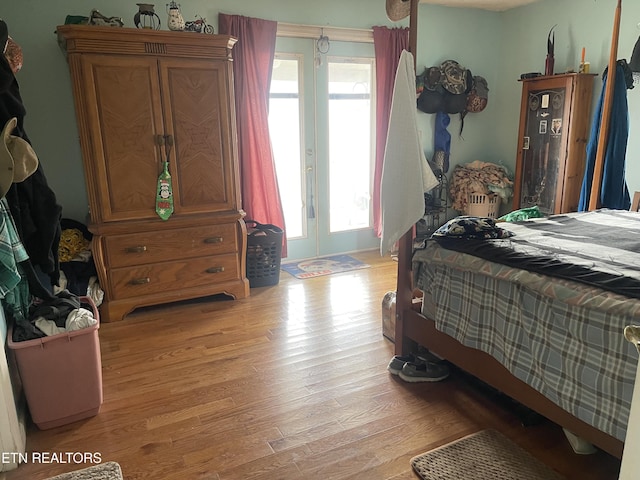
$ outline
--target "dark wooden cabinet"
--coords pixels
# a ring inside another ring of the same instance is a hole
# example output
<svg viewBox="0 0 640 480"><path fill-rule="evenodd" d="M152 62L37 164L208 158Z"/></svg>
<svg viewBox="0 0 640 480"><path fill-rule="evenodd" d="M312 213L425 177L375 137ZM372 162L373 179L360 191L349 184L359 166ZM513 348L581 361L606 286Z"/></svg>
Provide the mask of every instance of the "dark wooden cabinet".
<svg viewBox="0 0 640 480"><path fill-rule="evenodd" d="M105 299L101 309L103 320L118 320L136 307L223 293L239 298L250 294L245 274L246 231L240 201L231 52L236 40L228 36L104 27L67 25L58 27L58 34L67 54L73 87L90 211L90 229L94 235L92 249ZM169 171L172 180L174 212L165 222L156 213L156 191L165 160L169 160Z"/></svg>
<svg viewBox="0 0 640 480"><path fill-rule="evenodd" d="M563 213L577 210L585 165L586 146L591 120L591 109L594 78L593 74L562 74L522 80L522 90L518 145L518 155L515 172L513 209L537 206L545 214Z"/></svg>

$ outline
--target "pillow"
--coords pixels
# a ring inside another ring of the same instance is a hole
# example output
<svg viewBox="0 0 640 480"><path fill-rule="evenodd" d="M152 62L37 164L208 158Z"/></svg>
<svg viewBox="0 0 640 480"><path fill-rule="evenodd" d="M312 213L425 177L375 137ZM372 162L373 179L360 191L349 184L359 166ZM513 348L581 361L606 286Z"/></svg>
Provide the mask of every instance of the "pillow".
<svg viewBox="0 0 640 480"><path fill-rule="evenodd" d="M432 234L432 238L439 238L444 237L466 239L492 239L507 238L513 236L513 233L497 226L494 218L485 217L463 216L459 216L450 220L440 227Z"/></svg>

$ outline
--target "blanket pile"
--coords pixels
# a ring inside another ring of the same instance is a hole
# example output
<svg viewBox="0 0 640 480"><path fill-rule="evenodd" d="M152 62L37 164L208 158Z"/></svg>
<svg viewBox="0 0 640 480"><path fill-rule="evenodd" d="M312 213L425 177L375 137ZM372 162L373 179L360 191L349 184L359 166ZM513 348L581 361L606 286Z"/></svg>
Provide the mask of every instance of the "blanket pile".
<svg viewBox="0 0 640 480"><path fill-rule="evenodd" d="M468 164L456 166L452 175L449 192L452 200L452 208L461 212L466 211L469 194L476 193L489 194L494 193L501 197L506 202L512 195L512 190L513 182L509 177L504 167L491 163L477 160Z"/></svg>

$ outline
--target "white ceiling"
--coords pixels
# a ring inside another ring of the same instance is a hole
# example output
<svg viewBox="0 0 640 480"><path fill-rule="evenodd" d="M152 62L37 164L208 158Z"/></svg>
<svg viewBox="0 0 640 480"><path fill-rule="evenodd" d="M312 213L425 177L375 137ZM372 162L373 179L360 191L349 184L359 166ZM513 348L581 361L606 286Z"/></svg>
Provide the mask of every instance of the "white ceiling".
<svg viewBox="0 0 640 480"><path fill-rule="evenodd" d="M475 8L495 11L504 11L513 8L533 3L540 0L420 0L420 3L433 4L455 7Z"/></svg>

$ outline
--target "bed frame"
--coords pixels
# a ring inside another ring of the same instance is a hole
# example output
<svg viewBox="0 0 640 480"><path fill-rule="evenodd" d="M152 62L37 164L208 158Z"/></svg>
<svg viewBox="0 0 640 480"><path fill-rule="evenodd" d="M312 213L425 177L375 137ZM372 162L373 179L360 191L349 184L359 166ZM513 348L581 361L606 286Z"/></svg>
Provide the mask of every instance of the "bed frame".
<svg viewBox="0 0 640 480"><path fill-rule="evenodd" d="M505 367L487 353L463 345L451 337L437 330L433 321L425 317L419 310L420 304L413 303L414 293L412 272L413 234L409 232L402 237L399 243L396 303L395 352L398 356L415 350L416 344L421 345L489 385L612 455L622 459L623 442L597 429L572 415L552 402L537 391L511 374Z"/></svg>

